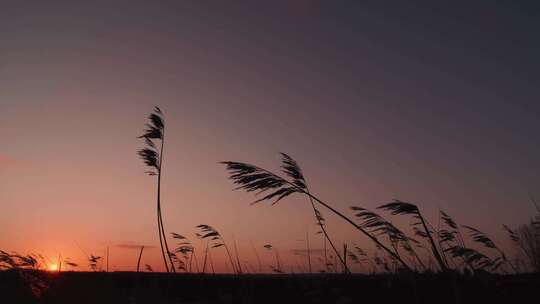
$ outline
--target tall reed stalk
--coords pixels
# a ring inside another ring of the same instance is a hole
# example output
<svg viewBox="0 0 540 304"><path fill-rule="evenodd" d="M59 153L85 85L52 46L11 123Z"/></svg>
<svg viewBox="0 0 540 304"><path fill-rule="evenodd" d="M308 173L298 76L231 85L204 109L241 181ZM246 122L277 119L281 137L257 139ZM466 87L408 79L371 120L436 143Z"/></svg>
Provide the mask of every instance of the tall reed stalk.
<svg viewBox="0 0 540 304"><path fill-rule="evenodd" d="M240 261L238 250L237 246L236 239L235 240L233 235L233 242L235 253L237 265L238 274L242 274L243 271L242 268Z"/></svg>
<svg viewBox="0 0 540 304"><path fill-rule="evenodd" d="M262 272L262 265L259 254L258 253L252 241L250 241L251 246L255 254L257 260L258 266L258 271L259 273Z"/></svg>
<svg viewBox="0 0 540 304"><path fill-rule="evenodd" d="M308 271L310 273L312 273L311 254L311 252L309 240L309 234L307 230L306 233L306 245L307 253Z"/></svg>
<svg viewBox="0 0 540 304"><path fill-rule="evenodd" d="M160 242L160 246L164 264L167 272L176 272L173 261L171 257L164 226L161 205L161 187L162 169L165 135L165 127L162 110L156 106L153 113L148 116L149 121L146 125L147 129L144 130L144 134L138 137L144 139L146 147L138 151L138 154L144 162L151 170L145 172L151 176L157 176L157 203L156 207L157 211L157 217L158 233ZM160 141L159 149L154 141Z"/></svg>
<svg viewBox="0 0 540 304"><path fill-rule="evenodd" d="M137 265L137 272L141 271L140 270L140 264L142 256L142 255L144 248L144 244L143 247L142 245L138 256Z"/></svg>

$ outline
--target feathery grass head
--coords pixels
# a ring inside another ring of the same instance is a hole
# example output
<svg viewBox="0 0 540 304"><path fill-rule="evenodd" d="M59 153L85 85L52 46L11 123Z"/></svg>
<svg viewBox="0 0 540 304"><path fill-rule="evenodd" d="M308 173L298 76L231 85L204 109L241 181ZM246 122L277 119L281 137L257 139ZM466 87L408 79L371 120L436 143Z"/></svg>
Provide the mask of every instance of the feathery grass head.
<svg viewBox="0 0 540 304"><path fill-rule="evenodd" d="M440 267L443 271L448 269L448 265L444 258L444 253L440 252L440 248L438 248L432 235L435 231L430 226L427 220L422 215L418 207L414 204L405 202L399 200L395 200L392 202L383 205L377 208L391 212L392 215L410 215L417 221L411 224L412 228L416 235L429 240L431 246L431 250ZM405 243L404 249L411 253L412 253L412 247Z"/></svg>
<svg viewBox="0 0 540 304"><path fill-rule="evenodd" d="M138 154L147 166L151 167L152 169L158 171L159 169L159 153L154 149L149 148L145 148L138 151ZM148 171L147 173L151 175L155 175L155 171Z"/></svg>
<svg viewBox="0 0 540 304"><path fill-rule="evenodd" d="M226 165L226 167L230 174L229 178L233 180L235 184L240 185L234 190L243 189L248 192L252 192L256 191L258 195L268 191L272 192L253 202L253 204L267 200L273 200L272 204L274 204L293 193L298 192L298 191L295 187L289 186L286 180L272 173L252 165L244 163L226 161L228 162L221 162Z"/></svg>
<svg viewBox="0 0 540 304"><path fill-rule="evenodd" d="M187 238L182 235L174 232L170 234L172 235L174 239L176 239L180 241L181 242L177 243L178 247L173 251L176 253L180 253L184 256L193 251L194 248L191 243Z"/></svg>
<svg viewBox="0 0 540 304"><path fill-rule="evenodd" d="M416 205L398 200L393 200L395 201L380 206L376 209L381 209L385 210L390 211L392 215L413 214L417 214L418 212L418 208Z"/></svg>
<svg viewBox="0 0 540 304"><path fill-rule="evenodd" d="M138 137L144 139L146 147L142 149L140 149L137 153L147 166L152 170L145 172L150 175L155 175L159 173L160 167L159 159L160 157L160 152L153 140L163 140L164 128L165 127L164 122L161 111L159 107L155 107L154 112L149 115L149 123L147 123L143 135Z"/></svg>
<svg viewBox="0 0 540 304"><path fill-rule="evenodd" d="M425 238L429 237L427 231L423 231L416 227L422 224L422 219L419 208L414 204L397 200L395 200L390 203L384 204L376 208L382 210L389 211L391 215L412 215L414 219L419 220L416 222L411 224L415 233L415 235Z"/></svg>
<svg viewBox="0 0 540 304"><path fill-rule="evenodd" d="M178 269L180 270L187 271L186 264L183 260L179 258L176 254L179 253L184 260L187 261L189 257L188 256L189 254L194 252L194 248L190 241L184 236L174 232L170 234L175 238L173 239L179 240L179 243L177 243L177 247L174 249L174 253L170 252L170 256L174 263L176 263Z"/></svg>
<svg viewBox="0 0 540 304"><path fill-rule="evenodd" d="M153 267L152 269L151 265L147 264L145 264L145 269L149 272L153 272Z"/></svg>
<svg viewBox="0 0 540 304"><path fill-rule="evenodd" d="M253 165L245 163L228 161L220 162L225 165L230 174L229 178L238 186L235 190L242 189L248 192L256 192L256 195L266 192L270 192L263 197L253 202L252 204L264 201L272 201L272 206L284 198L294 193L304 192L307 188L304 176L301 169L296 161L291 157L285 153L281 153L282 163L281 167L284 174L290 178L290 181L269 171Z"/></svg>
<svg viewBox="0 0 540 304"><path fill-rule="evenodd" d="M156 106L154 109L154 113L151 113L148 117L149 121L150 122L146 124L146 128L143 135L139 136L139 138L143 138L152 140L153 139L163 139L163 133L165 125L164 122L161 110Z"/></svg>
<svg viewBox="0 0 540 304"><path fill-rule="evenodd" d="M179 233L172 232L171 234L173 238L180 240L184 239L188 239L182 235L178 234Z"/></svg>
<svg viewBox="0 0 540 304"><path fill-rule="evenodd" d="M440 211L440 214L441 218L447 226L455 230L459 229L458 228L458 226L454 220L447 214L443 211Z"/></svg>
<svg viewBox="0 0 540 304"><path fill-rule="evenodd" d="M220 235L218 231L211 226L204 224L199 224L201 225L197 225L196 228L200 229L202 233L196 235L201 238L216 237L220 237Z"/></svg>
<svg viewBox="0 0 540 304"><path fill-rule="evenodd" d="M379 215L373 212L361 207L356 206L352 206L351 209L356 212L355 216L361 220L360 226L368 231L373 234L378 236L383 235L387 235L391 241L407 241L408 237L400 230L390 222L385 219Z"/></svg>
<svg viewBox="0 0 540 304"><path fill-rule="evenodd" d="M494 271L498 269L502 264L502 260L499 258L492 259L480 252L474 249L457 245L447 248L445 251L451 254L454 258L459 257L464 259L468 265L473 265L477 269L481 269L487 271Z"/></svg>
<svg viewBox="0 0 540 304"><path fill-rule="evenodd" d="M94 271L98 270L97 269L97 265L99 261L102 257L100 256L95 256L92 254L91 254L88 259L90 268Z"/></svg>
<svg viewBox="0 0 540 304"><path fill-rule="evenodd" d="M354 247L356 250L359 256L362 256L367 257L367 254L363 249L356 245L354 245Z"/></svg>
<svg viewBox="0 0 540 304"><path fill-rule="evenodd" d="M37 259L34 255L30 254L29 254L25 256L19 255L15 256L19 259L19 266L24 268L37 269L38 263Z"/></svg>
<svg viewBox="0 0 540 304"><path fill-rule="evenodd" d="M514 245L518 247L523 253L525 258L532 270L540 273L540 213L527 224L520 225L517 229L513 230L504 224L503 227L507 232Z"/></svg>
<svg viewBox="0 0 540 304"><path fill-rule="evenodd" d="M485 247L496 250L500 254L500 258L492 259L493 265L491 265L493 271L497 268L503 263L509 263L505 254L501 249L497 247L493 240L492 240L484 233L475 228L468 226L462 226L470 231L470 235L474 241L483 244Z"/></svg>
<svg viewBox="0 0 540 304"><path fill-rule="evenodd" d="M493 241L484 233L477 229L470 226L463 225L463 227L470 231L470 235L474 241L483 244L485 247L493 249L497 249L497 247Z"/></svg>
<svg viewBox="0 0 540 304"><path fill-rule="evenodd" d="M395 201L377 207L377 209L381 209L387 211L389 211L391 215L413 215L411 216L418 221L411 224L416 235L425 238L429 238L431 233L433 233L432 229L430 229L428 224L424 227L422 227L423 231L415 226L423 226L423 221L428 222L422 216L418 207L414 204L398 200L393 200Z"/></svg>
<svg viewBox="0 0 540 304"><path fill-rule="evenodd" d="M213 243L210 247L215 248L220 247L225 245L222 238L221 234L214 228L211 226L203 224L200 224L195 227L200 229L201 233L196 233L196 236L201 239L205 239L209 238Z"/></svg>
<svg viewBox="0 0 540 304"><path fill-rule="evenodd" d="M0 269L4 269L15 268L17 267L17 263L12 255L7 252L0 250Z"/></svg>
<svg viewBox="0 0 540 304"><path fill-rule="evenodd" d="M374 212L373 212L361 207L354 206L350 208L358 213L354 214L361 220L360 226L376 238L380 236L386 236L393 250L387 249L386 250L392 253L389 257L393 263L397 263L400 258L399 255L399 247L400 247L411 256L418 257L413 247L413 245L417 247L422 247L421 243L413 238L408 236L402 231L389 221ZM360 248L356 247L359 251L360 255L367 256ZM388 264L386 266L381 259L382 264L386 270ZM383 248L377 243L378 250Z"/></svg>
<svg viewBox="0 0 540 304"><path fill-rule="evenodd" d="M520 238L518 234L513 230L507 226L505 225L503 225L503 229L507 232L510 238L513 242L518 243L520 240Z"/></svg>
<svg viewBox="0 0 540 304"><path fill-rule="evenodd" d="M69 267L70 266L74 268L78 267L78 264L77 264L73 262L65 262L65 265L66 263Z"/></svg>
<svg viewBox="0 0 540 304"><path fill-rule="evenodd" d="M456 237L459 233L458 226L456 222L447 214L443 211L440 211L439 214L440 218L443 222L445 227L442 228L437 231L438 239L439 237L439 241L442 245L444 243L449 244L453 242L457 241Z"/></svg>
<svg viewBox="0 0 540 304"><path fill-rule="evenodd" d="M440 229L442 230L438 231L438 235L440 243L446 243L453 242L455 239L455 231L451 231L446 229Z"/></svg>
<svg viewBox="0 0 540 304"><path fill-rule="evenodd" d="M282 158L282 163L281 167L283 172L292 179L292 183L302 190L307 188L304 176L300 167L294 159L288 155L284 153L280 153Z"/></svg>

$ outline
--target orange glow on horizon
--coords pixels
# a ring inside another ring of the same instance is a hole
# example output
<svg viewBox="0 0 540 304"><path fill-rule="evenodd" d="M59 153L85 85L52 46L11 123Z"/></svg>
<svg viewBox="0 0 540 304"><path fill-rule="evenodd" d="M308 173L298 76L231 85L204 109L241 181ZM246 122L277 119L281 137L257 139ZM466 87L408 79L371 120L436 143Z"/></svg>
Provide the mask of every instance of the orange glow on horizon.
<svg viewBox="0 0 540 304"><path fill-rule="evenodd" d="M52 264L48 266L48 270L51 271L58 271L58 265L56 264Z"/></svg>

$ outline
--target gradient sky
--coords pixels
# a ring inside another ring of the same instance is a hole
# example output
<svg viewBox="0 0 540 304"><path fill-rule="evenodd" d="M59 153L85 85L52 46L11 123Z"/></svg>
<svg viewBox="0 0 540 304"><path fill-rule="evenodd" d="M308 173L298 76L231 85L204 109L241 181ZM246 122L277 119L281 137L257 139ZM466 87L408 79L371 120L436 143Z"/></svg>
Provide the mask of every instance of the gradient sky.
<svg viewBox="0 0 540 304"><path fill-rule="evenodd" d="M254 196L235 190L218 160L239 160L278 170L280 150L292 155L301 165L314 193L344 212L351 204L372 208L395 198L416 203L433 219L441 208L461 223L472 225L491 234L504 247L507 241L500 228L503 223L513 226L527 221L534 211L528 195L540 197L540 35L540 6L533 1L436 1L376 1L219 1L211 2L191 1L4 1L0 10L0 176L0 249L43 253L51 260L60 253L84 264L84 253L102 254L110 245L112 269L133 269L138 252L125 245L158 245L155 223L155 180L143 173L146 169L135 153L143 144L138 138L154 105L159 105L165 113L167 133L164 161L163 208L166 229L193 237L197 223L214 225L229 241L237 240L242 260L253 263L252 241L267 265L272 258L261 246L271 242L286 256L291 249L303 248L306 229L314 234L316 227L308 203L300 197L290 198L273 207L268 205L249 206ZM336 239L369 247L369 242L327 213L329 231ZM143 260L158 270L161 265L157 249L149 249ZM320 236L313 236L312 247L321 248ZM288 263L293 266L297 257L289 254ZM223 252L215 251L217 261Z"/></svg>

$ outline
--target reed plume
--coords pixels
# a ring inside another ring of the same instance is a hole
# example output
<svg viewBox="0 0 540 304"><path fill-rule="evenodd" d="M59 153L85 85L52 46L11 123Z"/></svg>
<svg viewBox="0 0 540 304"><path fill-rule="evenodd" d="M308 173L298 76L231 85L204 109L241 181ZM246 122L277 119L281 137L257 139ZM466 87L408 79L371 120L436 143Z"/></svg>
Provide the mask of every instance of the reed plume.
<svg viewBox="0 0 540 304"><path fill-rule="evenodd" d="M101 256L96 256L92 254L90 254L90 256L88 258L89 266L92 271L97 271L97 268L99 260L103 259L102 258Z"/></svg>
<svg viewBox="0 0 540 304"><path fill-rule="evenodd" d="M177 258L177 263L180 265L177 267L185 272L191 272L191 267L188 268L188 261L189 259L190 263L194 253L194 247L188 239L184 236L173 232L172 237L178 241L177 246L174 251L174 252L182 255L183 261Z"/></svg>

